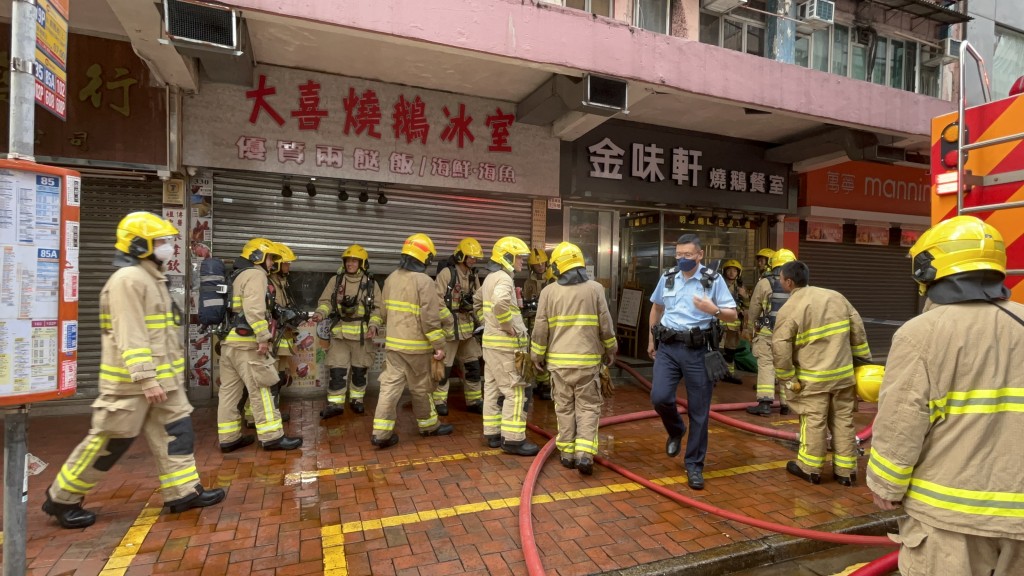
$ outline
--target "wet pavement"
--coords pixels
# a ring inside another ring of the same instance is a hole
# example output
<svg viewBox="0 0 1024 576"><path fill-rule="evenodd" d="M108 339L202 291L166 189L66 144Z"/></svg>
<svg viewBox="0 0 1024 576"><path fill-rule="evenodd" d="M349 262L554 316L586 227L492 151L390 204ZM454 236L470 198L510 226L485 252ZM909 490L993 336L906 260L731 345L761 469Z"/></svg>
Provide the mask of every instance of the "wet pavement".
<svg viewBox="0 0 1024 576"><path fill-rule="evenodd" d="M286 399L287 434L303 436L305 446L293 452L266 452L254 445L226 455L217 450L215 406L198 406L194 413L198 468L204 485L225 487L228 497L218 506L176 514L162 512L155 467L141 438L87 498L86 507L98 513L97 524L84 530L64 530L40 511L44 490L89 426L89 416L33 417L29 426L29 451L50 465L29 480L28 573L34 575L107 575L169 573L184 575L419 574L526 574L518 521L520 488L533 459L506 455L483 444L480 416L464 412L460 386L453 385L451 415L444 419L457 428L451 437L419 438L407 395L402 401L396 430L402 440L394 447L381 451L370 445L375 384L371 384L366 415L350 413L323 423L317 417L324 400ZM597 465L592 478L564 468L552 457L541 471L533 501L533 523L543 565L548 574L568 575L613 572L636 574L724 574L764 564L778 564L830 546L768 532L677 504ZM600 455L671 489L722 508L785 525L881 534L893 516L878 512L863 481L866 458L861 458L857 486L845 489L826 474L816 487L784 473L785 461L795 458L795 443L758 436L712 422L705 472L707 488L699 492L688 489L681 456L671 460L664 453L665 435L659 420L644 420L601 428ZM616 395L605 402L605 416L651 410L647 392L625 373L616 376ZM744 373L744 385L718 384L714 397L716 403L753 401L753 376ZM796 416L753 417L741 411L728 416L782 430L798 431ZM555 420L552 402L537 401L529 421L554 433ZM856 419L858 430L870 423L875 406L863 403ZM528 433L540 445L544 438ZM649 378L650 367L639 368Z"/></svg>

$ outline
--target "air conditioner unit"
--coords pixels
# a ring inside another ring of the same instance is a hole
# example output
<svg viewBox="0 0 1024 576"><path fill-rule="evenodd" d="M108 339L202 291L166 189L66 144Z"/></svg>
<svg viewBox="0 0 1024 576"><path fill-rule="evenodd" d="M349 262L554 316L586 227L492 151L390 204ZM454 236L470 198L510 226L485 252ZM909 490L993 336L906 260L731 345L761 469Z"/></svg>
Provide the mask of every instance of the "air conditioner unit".
<svg viewBox="0 0 1024 576"><path fill-rule="evenodd" d="M236 56L242 54L239 12L229 7L196 0L163 0L164 32L170 44L183 47L231 54Z"/></svg>
<svg viewBox="0 0 1024 576"><path fill-rule="evenodd" d="M810 0L798 5L798 17L800 21L797 27L799 32L808 33L814 30L820 30L829 28L834 22L835 4L832 0Z"/></svg>
<svg viewBox="0 0 1024 576"><path fill-rule="evenodd" d="M747 4L747 0L702 0L702 8L712 12L723 13L729 12L736 8Z"/></svg>
<svg viewBox="0 0 1024 576"><path fill-rule="evenodd" d="M940 44L938 49L933 48L930 58L922 58L927 66L938 66L949 63L954 62L959 60L960 49L961 41L953 38L945 38Z"/></svg>

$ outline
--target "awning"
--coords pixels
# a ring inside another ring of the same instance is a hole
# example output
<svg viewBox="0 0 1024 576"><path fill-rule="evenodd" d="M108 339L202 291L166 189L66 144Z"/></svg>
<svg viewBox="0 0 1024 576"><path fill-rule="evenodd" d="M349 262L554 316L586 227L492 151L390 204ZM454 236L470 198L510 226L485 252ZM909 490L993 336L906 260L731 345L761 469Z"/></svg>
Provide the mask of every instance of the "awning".
<svg viewBox="0 0 1024 576"><path fill-rule="evenodd" d="M942 6L941 4L954 4L950 2L936 2L929 0L872 0L873 3L891 9L900 10L909 14L945 24L957 24L971 21L971 17L955 9Z"/></svg>

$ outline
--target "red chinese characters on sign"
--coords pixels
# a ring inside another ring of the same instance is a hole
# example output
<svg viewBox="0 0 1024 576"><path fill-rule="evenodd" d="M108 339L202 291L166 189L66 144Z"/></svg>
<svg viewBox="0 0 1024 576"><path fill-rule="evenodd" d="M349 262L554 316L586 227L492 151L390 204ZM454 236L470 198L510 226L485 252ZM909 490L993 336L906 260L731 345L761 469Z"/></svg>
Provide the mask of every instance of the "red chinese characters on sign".
<svg viewBox="0 0 1024 576"><path fill-rule="evenodd" d="M446 105L442 110L445 115L449 120L449 124L443 130L441 136L442 141L450 142L458 138L458 148L464 148L466 138L471 144L475 139L469 127L473 119L473 116L466 116L466 109L465 104L460 103L457 117L453 117Z"/></svg>
<svg viewBox="0 0 1024 576"><path fill-rule="evenodd" d="M285 121L277 111L266 101L266 97L276 94L276 88L266 86L266 76L262 74L259 76L258 87L253 90L246 91L246 98L254 100L252 110L248 121L252 124L256 124L260 111L264 109L279 126L283 125Z"/></svg>
<svg viewBox="0 0 1024 576"><path fill-rule="evenodd" d="M368 89L361 95L357 95L355 88L350 88L348 97L343 100L346 116L344 128L344 134L349 136L350 130L354 130L356 135L361 135L364 131L373 138L380 139L379 125L382 117L379 101L375 91Z"/></svg>
<svg viewBox="0 0 1024 576"><path fill-rule="evenodd" d="M398 102L394 105L393 122L394 133L396 140L404 137L407 143L419 139L422 144L426 144L430 126L425 115L425 105L418 95L411 101L406 100L404 95L400 95Z"/></svg>
<svg viewBox="0 0 1024 576"><path fill-rule="evenodd" d="M307 83L299 86L299 109L291 112L292 117L298 118L299 130L318 130L321 119L328 116L328 111L319 108L320 100L319 94L321 85L309 79Z"/></svg>
<svg viewBox="0 0 1024 576"><path fill-rule="evenodd" d="M489 115L486 117L485 124L491 131L491 143L487 149L492 152L512 152L512 149L508 142L510 134L510 127L513 123L515 119L514 114L504 113L499 106L494 115Z"/></svg>

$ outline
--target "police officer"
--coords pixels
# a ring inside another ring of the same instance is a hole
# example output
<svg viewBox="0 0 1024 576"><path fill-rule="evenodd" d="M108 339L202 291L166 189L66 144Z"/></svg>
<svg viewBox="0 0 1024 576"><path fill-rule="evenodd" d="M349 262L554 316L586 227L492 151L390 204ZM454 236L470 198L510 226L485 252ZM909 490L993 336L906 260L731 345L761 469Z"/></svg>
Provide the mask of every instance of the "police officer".
<svg viewBox="0 0 1024 576"><path fill-rule="evenodd" d="M552 268L558 282L545 287L540 296L531 344L531 359L538 369L549 371L552 379L558 432L556 443L563 467L578 469L585 476L593 473L593 460L598 450L598 427L603 401L599 376L602 363L611 364L617 351L615 328L606 300L603 286L587 277L584 257L578 246L564 241L552 251Z"/></svg>
<svg viewBox="0 0 1024 576"><path fill-rule="evenodd" d="M676 409L676 392L680 379L684 377L687 392L690 433L687 439L685 462L689 487L696 490L704 489L703 470L707 447L708 427L713 382L709 379L705 365L705 357L708 347L707 339L712 337L711 323L716 320L731 322L738 317L735 303L723 279L701 265L703 254L699 237L695 234L684 234L678 238L675 253L677 265L661 277L651 298L652 306L649 319L652 333L647 353L655 360L651 400L668 434L666 452L671 458L678 455L686 428ZM661 343L656 352L655 340Z"/></svg>
<svg viewBox="0 0 1024 576"><path fill-rule="evenodd" d="M327 403L320 413L322 420L343 414L347 394L353 412L363 415L368 371L373 362L374 352L373 342L382 323L380 308L382 301L381 289L369 273L368 252L358 244L353 244L342 253L343 266L327 283L318 301L318 307L312 318L317 323L326 317L331 319L331 345L327 352L326 362L329 372ZM350 393L348 386L349 369L351 372L352 386Z"/></svg>
<svg viewBox="0 0 1024 576"><path fill-rule="evenodd" d="M489 446L493 448L501 447L508 454L531 456L539 452L539 447L526 439L526 415L524 402L527 385L523 377L522 367L517 365L517 355L521 364L528 361L529 337L518 305L512 276L521 269L531 250L520 238L508 236L495 241L488 264L489 273L474 299L474 309L481 310L484 319L483 352L485 367L483 434ZM498 400L500 394L506 398L499 409Z"/></svg>
<svg viewBox="0 0 1024 576"><path fill-rule="evenodd" d="M530 253L527 262L530 272L529 276L524 282L522 294L524 304L522 313L528 330L532 334L538 300L543 288L554 281L546 252L539 248L533 248ZM545 371L537 371L535 379L537 383L533 393L543 400L551 400L551 391L550 374Z"/></svg>
<svg viewBox="0 0 1024 576"><path fill-rule="evenodd" d="M269 288L268 274L281 256L274 242L265 238L253 238L244 245L240 257L236 258L231 282L232 298L232 327L222 344L220 368L221 383L218 408L218 434L222 452L231 452L254 442L252 435L241 435L241 416L237 407L244 387L250 396L257 434L265 450L291 450L302 446L302 438L285 436L280 412L275 405L271 389L278 383L277 360L270 357L272 341L275 335L271 325L274 297Z"/></svg>
<svg viewBox="0 0 1024 576"><path fill-rule="evenodd" d="M800 416L800 442L797 461L787 462L787 472L815 484L819 483L827 451L826 430L831 431L833 448L833 476L841 485L852 486L855 480L857 465L853 414L856 404L854 369L854 356L869 364L871 359L863 321L851 304L837 291L808 286L809 273L806 264L798 260L782 265L779 278L783 289L792 296L778 313L772 336L772 347L776 377L785 385L788 402Z"/></svg>
<svg viewBox="0 0 1024 576"><path fill-rule="evenodd" d="M723 333L721 348L730 372L721 380L735 384L743 383L735 374L735 356L740 343L742 326L742 315L748 304L747 291L743 285L742 276L742 265L736 259L728 259L723 264L723 275L730 293L737 304L739 316L736 320L722 323Z"/></svg>
<svg viewBox="0 0 1024 576"><path fill-rule="evenodd" d="M940 223L923 233L911 249L913 277L927 297L923 313L903 325L893 337L880 394L866 479L877 506L888 511L902 505L907 516L899 520L899 572L940 576L975 574L1002 576L1019 574L1024 563L1024 486L1020 440L1024 425L1024 373L1021 369L1020 351L1024 349L1024 305L1009 301L1010 294L1004 284L1007 259L1003 238L995 228L972 216L958 216Z"/></svg>
<svg viewBox="0 0 1024 576"><path fill-rule="evenodd" d="M385 281L382 296L384 304L381 315L386 327L386 366L379 379L380 389L379 398L374 416L372 444L380 448L394 446L400 440L394 430L396 424L398 403L405 388L409 387L413 410L421 436L438 436L452 434L454 427L449 424L440 424L432 399L431 360L443 361L445 357L445 328L439 316L442 305L432 281L425 272L436 252L433 241L426 234L418 233L408 237L403 246L398 269L391 273Z"/></svg>
<svg viewBox="0 0 1024 576"><path fill-rule="evenodd" d="M453 330L448 334L445 349L445 369L444 378L436 387L432 396L438 415L448 415L448 395L451 372L457 358L464 367L464 393L467 411L479 414L483 412L483 400L480 359L482 353L480 344L474 336L476 325L483 320L475 317L472 299L481 286L475 270L476 261L483 258L482 247L476 239L470 237L461 240L448 266L440 270L435 280L436 289L443 304L440 314L444 321L451 319Z"/></svg>
<svg viewBox="0 0 1024 576"><path fill-rule="evenodd" d="M204 489L200 483L193 452L194 436L190 415L192 410L183 385L185 366L181 329L181 312L169 294L162 268L174 255L174 243L179 231L169 222L151 213L137 212L125 216L117 226L114 265L118 269L108 280L100 294L100 324L102 343L98 398L93 403L94 410L90 432L70 455L47 492L43 512L56 518L63 528L84 528L95 523L96 513L81 508L84 498L124 454L138 435L143 434L155 459L165 506L173 513L220 503L225 495L222 489Z"/></svg>
<svg viewBox="0 0 1024 576"><path fill-rule="evenodd" d="M756 398L759 404L746 408L747 413L763 416L771 416L777 385L776 375L771 347L773 330L778 312L789 297L789 293L784 290L779 279L779 272L783 264L797 260L793 252L787 249L780 249L771 256L771 271L759 280L754 288L744 320L743 336L752 341L752 352L757 360ZM789 415L788 402L783 392L779 389L781 415Z"/></svg>

